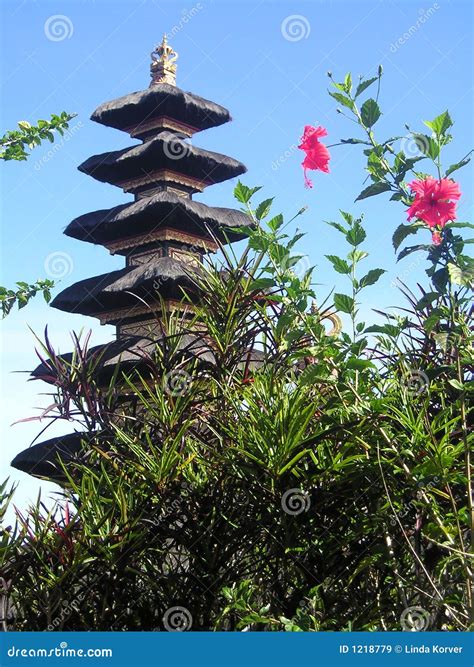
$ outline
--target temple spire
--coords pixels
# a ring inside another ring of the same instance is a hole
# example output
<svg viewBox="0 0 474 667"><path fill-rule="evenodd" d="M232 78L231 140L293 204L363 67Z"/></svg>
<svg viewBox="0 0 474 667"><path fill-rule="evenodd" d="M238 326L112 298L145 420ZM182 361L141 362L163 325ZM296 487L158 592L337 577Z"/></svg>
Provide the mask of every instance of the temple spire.
<svg viewBox="0 0 474 667"><path fill-rule="evenodd" d="M151 54L152 62L150 67L151 79L150 87L156 84L166 83L175 86L176 84L176 73L177 67L176 62L178 55L168 43L166 34L165 32L161 44L155 48Z"/></svg>

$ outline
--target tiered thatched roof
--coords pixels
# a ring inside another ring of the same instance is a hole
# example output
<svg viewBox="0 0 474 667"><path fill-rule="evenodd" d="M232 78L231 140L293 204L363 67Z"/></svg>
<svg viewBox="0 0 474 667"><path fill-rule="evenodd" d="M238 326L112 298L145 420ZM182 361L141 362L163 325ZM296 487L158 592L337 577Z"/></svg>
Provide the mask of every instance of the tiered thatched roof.
<svg viewBox="0 0 474 667"><path fill-rule="evenodd" d="M168 170L194 179L206 185L218 183L238 176L246 172L246 168L241 162L219 153L209 151L193 146L171 132L165 131L149 141L133 147L92 156L79 166L79 170L91 176L100 181L119 186L127 182L137 180L149 174L151 180L155 173L161 170Z"/></svg>
<svg viewBox="0 0 474 667"><path fill-rule="evenodd" d="M183 289L192 290L195 284L192 277L193 269L182 262L171 257L165 256L138 266L132 266L76 282L56 296L51 305L56 308L64 311L86 315L99 315L103 312L119 309L125 310L135 308L139 302L156 303L157 293L165 299L183 300Z"/></svg>
<svg viewBox="0 0 474 667"><path fill-rule="evenodd" d="M181 197L169 191L162 191L152 196L143 198L131 203L82 215L74 219L65 229L65 234L80 240L102 245L126 238L139 236L163 228L171 227L198 236L209 236L209 231L223 242L240 240L244 235L232 230L239 227L250 227L252 222L248 215L235 209L208 206L190 199Z"/></svg>
<svg viewBox="0 0 474 667"><path fill-rule="evenodd" d="M160 83L142 91L132 93L102 104L93 112L91 119L96 122L125 131L130 127L142 125L151 118L162 116L177 120L197 131L203 130L218 126L232 120L229 111L225 108L213 102L165 83Z"/></svg>

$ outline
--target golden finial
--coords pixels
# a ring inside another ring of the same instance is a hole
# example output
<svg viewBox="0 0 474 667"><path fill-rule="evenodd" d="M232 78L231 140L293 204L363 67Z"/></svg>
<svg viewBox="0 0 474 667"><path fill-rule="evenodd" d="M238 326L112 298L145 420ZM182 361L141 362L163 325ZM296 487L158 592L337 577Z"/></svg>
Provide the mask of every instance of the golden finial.
<svg viewBox="0 0 474 667"><path fill-rule="evenodd" d="M166 83L172 85L176 85L176 73L177 67L176 62L178 55L168 43L166 34L165 32L161 44L155 48L151 55L152 61L150 69L152 79L150 86L160 83Z"/></svg>

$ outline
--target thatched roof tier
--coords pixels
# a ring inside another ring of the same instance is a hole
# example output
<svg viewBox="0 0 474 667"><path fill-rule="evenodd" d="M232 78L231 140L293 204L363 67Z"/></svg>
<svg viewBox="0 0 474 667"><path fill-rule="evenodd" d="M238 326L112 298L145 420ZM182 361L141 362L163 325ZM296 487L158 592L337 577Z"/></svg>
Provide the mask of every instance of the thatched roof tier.
<svg viewBox="0 0 474 667"><path fill-rule="evenodd" d="M154 186L159 183L186 182L192 191L200 191L206 186L233 178L246 172L246 167L240 162L222 154L198 148L177 137L174 133L166 131L146 143L116 151L94 155L80 165L79 170L101 181L122 187L126 191L134 192Z"/></svg>
<svg viewBox="0 0 474 667"><path fill-rule="evenodd" d="M98 316L103 312L121 309L132 312L137 305L149 305L151 310L158 300L158 295L165 299L176 300L183 300L183 288L191 291L194 286L192 275L197 269L190 266L186 266L180 261L166 255L142 265L128 267L77 282L59 293L51 303L53 307L67 312ZM121 316L117 316L117 320L127 319L125 311Z"/></svg>
<svg viewBox="0 0 474 667"><path fill-rule="evenodd" d="M223 243L237 241L244 236L239 232L233 231L233 228L252 226L251 218L244 213L235 209L208 206L190 199L181 197L169 191L162 191L150 197L143 198L131 203L88 213L75 218L66 228L64 233L70 237L96 244L108 245L130 238L131 246L137 245L133 239L164 229L171 228L200 237L207 238L215 236Z"/></svg>
<svg viewBox="0 0 474 667"><path fill-rule="evenodd" d="M129 374L136 369L140 370L142 377L146 376L146 368L156 351L156 347L160 345L161 351L172 348L174 358L178 361L193 360L198 359L203 366L215 364L215 357L208 346L201 336L191 333L179 334L177 342L172 336L168 338L163 334L156 333L156 322L150 319L150 328L155 332L151 336L129 336L114 341L89 348L85 356L85 362L93 364L95 369L96 379L99 384L108 382L119 364L121 372ZM35 368L30 374L32 379L41 380L50 384L57 384L58 378L58 373L54 364L44 361ZM59 361L66 366L71 363L73 356L72 352L59 355Z"/></svg>
<svg viewBox="0 0 474 667"><path fill-rule="evenodd" d="M80 464L85 462L85 456L90 444L100 434L80 433L73 433L67 435L56 437L34 445L20 452L11 463L12 467L36 477L51 480L59 483L67 480L61 465L61 460L71 473L71 466L75 463Z"/></svg>
<svg viewBox="0 0 474 667"><path fill-rule="evenodd" d="M96 122L128 132L134 136L141 137L147 135L150 127L166 125L166 120L177 121L188 128L190 133L218 126L232 120L229 111L225 108L208 100L165 83L156 84L145 90L132 93L102 104L93 112L91 119Z"/></svg>

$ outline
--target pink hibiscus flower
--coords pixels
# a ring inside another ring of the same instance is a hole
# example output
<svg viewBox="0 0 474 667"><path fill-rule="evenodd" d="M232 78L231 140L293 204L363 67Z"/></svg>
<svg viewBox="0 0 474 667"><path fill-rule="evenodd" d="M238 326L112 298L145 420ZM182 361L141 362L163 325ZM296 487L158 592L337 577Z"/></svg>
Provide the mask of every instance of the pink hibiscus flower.
<svg viewBox="0 0 474 667"><path fill-rule="evenodd" d="M298 148L304 151L306 155L302 163L304 172L305 186L309 188L313 186L312 182L307 175L307 170L319 170L328 173L329 169L328 164L330 157L327 147L318 140L322 137L327 136L327 131L320 126L316 127L306 125Z"/></svg>
<svg viewBox="0 0 474 667"><path fill-rule="evenodd" d="M448 222L456 219L456 201L460 199L461 193L458 184L448 178L438 179L432 177L428 177L422 180L416 180L408 185L415 194L415 198L408 210L408 220L416 218L426 223L432 232L432 240L435 245L440 245L442 238L440 232Z"/></svg>

